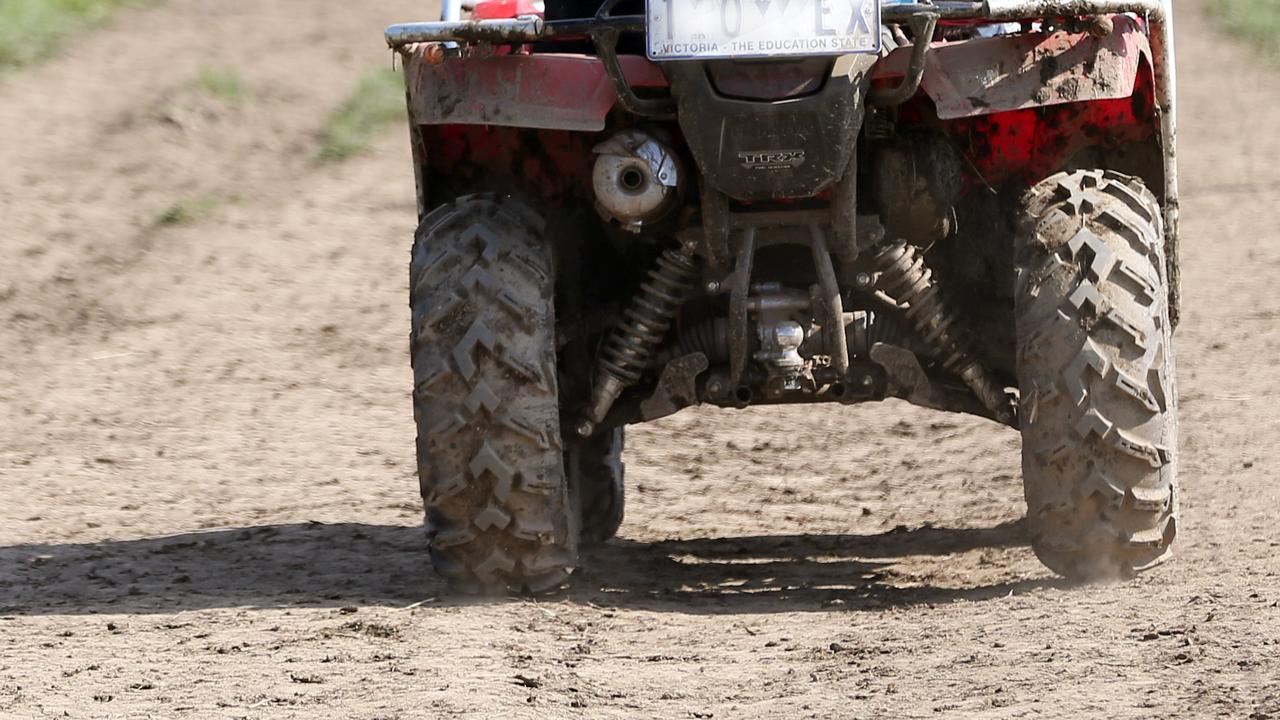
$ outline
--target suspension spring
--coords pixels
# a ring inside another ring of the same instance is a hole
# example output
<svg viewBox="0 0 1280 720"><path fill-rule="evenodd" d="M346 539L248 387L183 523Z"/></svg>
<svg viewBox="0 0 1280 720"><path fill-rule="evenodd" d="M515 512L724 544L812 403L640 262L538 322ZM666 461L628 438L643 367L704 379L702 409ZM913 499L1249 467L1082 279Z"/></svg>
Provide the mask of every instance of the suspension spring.
<svg viewBox="0 0 1280 720"><path fill-rule="evenodd" d="M697 269L692 257L674 249L666 249L658 260L630 307L624 313L625 319L613 332L604 347L600 361L602 368L630 385L639 380L642 371L666 333L678 309L684 302L697 280Z"/></svg>
<svg viewBox="0 0 1280 720"><path fill-rule="evenodd" d="M899 241L879 252L874 259L882 274L877 287L900 305L906 306L905 315L922 338L937 351L944 367L949 371L956 371L969 357L967 340L954 328L958 317L946 308L931 268L927 265L922 254L915 247Z"/></svg>
<svg viewBox="0 0 1280 720"><path fill-rule="evenodd" d="M905 315L917 332L929 346L935 348L944 368L960 377L984 405L1002 422L1010 423L1014 420L1009 396L993 381L987 368L973 356L971 342L956 313L948 307L923 255L917 248L900 240L891 244L876 254L875 261L882 274L876 287L905 309Z"/></svg>
<svg viewBox="0 0 1280 720"><path fill-rule="evenodd" d="M688 250L669 248L664 251L624 315L624 319L612 332L601 350L588 417L577 428L579 435L590 435L607 414L622 391L638 381L667 332L680 307L690 295L698 278L698 269L695 257Z"/></svg>

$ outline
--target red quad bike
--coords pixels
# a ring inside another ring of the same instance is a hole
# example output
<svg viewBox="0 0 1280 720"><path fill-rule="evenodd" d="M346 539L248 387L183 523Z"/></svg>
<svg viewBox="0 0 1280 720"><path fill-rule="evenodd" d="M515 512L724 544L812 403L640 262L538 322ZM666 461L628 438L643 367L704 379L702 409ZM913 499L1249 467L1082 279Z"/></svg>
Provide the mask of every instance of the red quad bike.
<svg viewBox="0 0 1280 720"><path fill-rule="evenodd" d="M622 428L704 403L732 409L764 404L859 403L895 397L930 408L977 415L1022 432L1027 525L1035 552L1048 568L1072 579L1123 577L1165 559L1177 534L1176 391L1172 337L1178 314L1175 92L1171 0L998 0L911 2L868 0L566 0L486 0L468 10L451 0L443 21L393 26L386 37L405 63L420 217L410 270L417 454L431 556L437 571L464 593L545 592L563 586L579 563L579 547L611 538L623 516Z"/></svg>

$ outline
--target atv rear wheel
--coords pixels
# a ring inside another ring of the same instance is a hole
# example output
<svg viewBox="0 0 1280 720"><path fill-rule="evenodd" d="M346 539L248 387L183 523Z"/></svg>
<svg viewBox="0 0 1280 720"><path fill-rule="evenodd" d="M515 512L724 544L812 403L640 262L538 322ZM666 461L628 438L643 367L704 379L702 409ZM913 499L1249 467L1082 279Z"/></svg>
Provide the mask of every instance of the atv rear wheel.
<svg viewBox="0 0 1280 720"><path fill-rule="evenodd" d="M583 543L600 544L615 536L624 517L625 505L624 464L622 460L622 453L624 446L624 428L618 427L611 431L600 434L584 441L576 448L579 478L579 496L581 523L581 535Z"/></svg>
<svg viewBox="0 0 1280 720"><path fill-rule="evenodd" d="M1178 503L1176 482L1177 402L1160 204L1139 180L1113 172L1092 170L1055 175L1026 195L1024 222L1017 249L1018 282L1016 304L1024 485L1033 548L1043 564L1067 578L1087 580L1127 577L1166 558L1177 533Z"/></svg>
<svg viewBox="0 0 1280 720"><path fill-rule="evenodd" d="M470 195L440 207L424 218L415 237L410 274L412 326L411 341L419 477L433 564L455 589L474 593L541 592L564 585L577 562L579 527L570 499L562 458L555 364L552 253L542 238L544 223L534 211L514 200Z"/></svg>

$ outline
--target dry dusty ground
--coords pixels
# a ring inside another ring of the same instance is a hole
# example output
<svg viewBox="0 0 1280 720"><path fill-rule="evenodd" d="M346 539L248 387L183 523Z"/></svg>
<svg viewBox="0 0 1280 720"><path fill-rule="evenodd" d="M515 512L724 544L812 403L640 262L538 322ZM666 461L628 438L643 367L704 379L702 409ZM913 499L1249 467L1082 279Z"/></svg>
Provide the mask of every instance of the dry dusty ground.
<svg viewBox="0 0 1280 720"><path fill-rule="evenodd" d="M1179 0L1185 173L1185 321L1181 331L1185 521L1179 559L1138 580L1108 587L1070 588L1050 578L1023 542L1016 436L978 421L899 406L726 414L693 412L632 432L628 456L632 505L621 538L596 554L578 589L561 601L473 603L448 599L425 566L412 455L404 273L414 208L404 132L390 133L371 154L335 167L310 163L319 127L364 69L389 62L378 37L384 23L428 15L408 0L363 4L331 0L173 0L163 8L127 14L56 61L0 80L0 717L313 718L1191 717L1280 718L1280 548L1277 440L1280 436L1280 237L1273 216L1280 193L1280 76L1212 33L1199 2ZM247 104L219 102L192 88L199 68L210 63L240 67L255 95ZM214 212L188 226L155 228L152 219L175 200L214 198Z"/></svg>

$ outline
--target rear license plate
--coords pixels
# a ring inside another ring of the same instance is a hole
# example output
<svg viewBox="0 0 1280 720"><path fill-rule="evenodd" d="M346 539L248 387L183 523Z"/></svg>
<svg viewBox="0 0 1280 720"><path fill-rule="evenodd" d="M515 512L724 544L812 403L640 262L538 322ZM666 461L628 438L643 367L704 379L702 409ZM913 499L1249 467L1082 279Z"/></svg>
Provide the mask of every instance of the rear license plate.
<svg viewBox="0 0 1280 720"><path fill-rule="evenodd" d="M804 56L880 52L880 0L647 0L647 22L648 56L654 60Z"/></svg>

